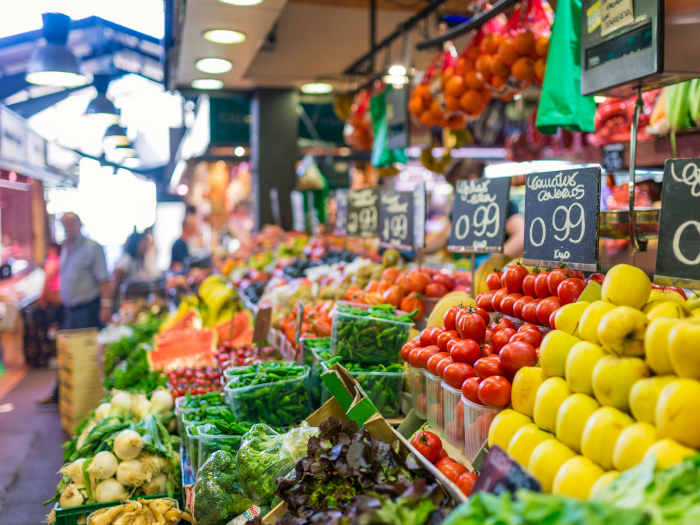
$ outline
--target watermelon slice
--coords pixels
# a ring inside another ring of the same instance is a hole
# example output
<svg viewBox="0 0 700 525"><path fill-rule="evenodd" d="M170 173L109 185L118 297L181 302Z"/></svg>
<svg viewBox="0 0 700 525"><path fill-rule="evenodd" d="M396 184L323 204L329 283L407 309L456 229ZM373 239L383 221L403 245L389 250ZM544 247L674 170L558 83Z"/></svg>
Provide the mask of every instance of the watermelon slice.
<svg viewBox="0 0 700 525"><path fill-rule="evenodd" d="M219 341L230 341L236 346L252 343L254 328L254 318L248 310L244 310L233 315L231 319L218 324L216 328L218 335Z"/></svg>
<svg viewBox="0 0 700 525"><path fill-rule="evenodd" d="M202 327L202 322L200 317L197 311L193 310L190 310L183 315L168 327L165 331L173 331L189 329L198 329Z"/></svg>
<svg viewBox="0 0 700 525"><path fill-rule="evenodd" d="M178 330L171 330L155 335L155 347L148 355L151 369L167 371L178 367L189 367L216 366L215 354L217 346L217 334L215 330L209 329L201 330L190 328Z"/></svg>

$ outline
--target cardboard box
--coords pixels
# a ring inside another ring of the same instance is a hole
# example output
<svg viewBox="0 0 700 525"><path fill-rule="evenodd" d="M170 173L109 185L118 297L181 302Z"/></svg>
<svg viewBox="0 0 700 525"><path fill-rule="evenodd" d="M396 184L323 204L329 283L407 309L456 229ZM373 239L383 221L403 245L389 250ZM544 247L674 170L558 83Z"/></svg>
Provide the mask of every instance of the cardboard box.
<svg viewBox="0 0 700 525"><path fill-rule="evenodd" d="M393 445L398 443L398 449L401 454L413 453L421 464L459 504L467 499L455 484L446 478L434 465L429 462L400 434L385 420L377 410L358 384L341 365L336 364L327 372L322 375L322 380L328 389L334 396L306 419L310 425L317 426L327 418L334 417L342 421L353 420L360 426L366 429L373 438ZM286 513L286 503L280 503L269 512L263 519L263 523L270 524Z"/></svg>

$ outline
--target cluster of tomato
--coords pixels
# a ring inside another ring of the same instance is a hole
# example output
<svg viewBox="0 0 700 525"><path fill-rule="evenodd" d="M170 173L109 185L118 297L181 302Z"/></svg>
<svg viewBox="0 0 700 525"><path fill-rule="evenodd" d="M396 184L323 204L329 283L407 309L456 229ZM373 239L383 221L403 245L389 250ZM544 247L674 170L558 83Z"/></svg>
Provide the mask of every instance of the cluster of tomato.
<svg viewBox="0 0 700 525"><path fill-rule="evenodd" d="M566 269L557 269L535 273L528 272L526 268L516 263L505 268L504 272L494 272L488 275L486 282L489 290L478 295L476 299L478 306L490 312L498 312L521 319L526 322L554 328L554 314L561 306L577 301L588 281L595 280L601 283L604 276L600 274L594 274L585 280L581 271Z"/></svg>
<svg viewBox="0 0 700 525"><path fill-rule="evenodd" d="M350 286L346 292L344 300L371 305L384 304L390 304L403 311L408 313L418 310L413 319L419 319L425 314L426 310L425 298L437 299L454 290L469 290L470 278L466 273L452 273L427 267L400 270L395 267L390 267L383 271L380 281L372 280L362 289L356 286Z"/></svg>
<svg viewBox="0 0 700 525"><path fill-rule="evenodd" d="M303 313L301 329L301 337L313 338L326 337L331 336L332 322L332 313L334 306L334 301L321 301L312 304L308 304L303 307ZM280 321L279 328L283 333L288 341L295 347L296 342L297 320L298 313L295 307Z"/></svg>
<svg viewBox="0 0 700 525"><path fill-rule="evenodd" d="M421 430L416 433L410 441L414 448L426 459L435 465L441 473L451 481L456 484L465 496L469 496L478 477L476 473L470 472L466 467L449 456L443 447L439 436L429 431Z"/></svg>
<svg viewBox="0 0 700 525"><path fill-rule="evenodd" d="M245 366L261 362L280 359L279 351L271 346L257 347L252 344L235 345L230 341L222 341L214 355L219 367L223 370L231 366Z"/></svg>
<svg viewBox="0 0 700 525"><path fill-rule="evenodd" d="M168 376L169 388L174 398L182 396L188 392L192 395L198 395L213 391L218 391L222 390L221 382L222 370L215 367L200 367L194 368L188 367L186 368L178 368L168 372Z"/></svg>

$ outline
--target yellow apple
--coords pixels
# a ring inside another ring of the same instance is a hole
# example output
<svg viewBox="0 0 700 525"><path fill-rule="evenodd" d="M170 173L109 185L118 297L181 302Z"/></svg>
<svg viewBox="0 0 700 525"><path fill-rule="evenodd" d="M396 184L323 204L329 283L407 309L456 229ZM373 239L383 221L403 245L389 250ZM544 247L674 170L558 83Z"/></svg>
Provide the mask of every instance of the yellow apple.
<svg viewBox="0 0 700 525"><path fill-rule="evenodd" d="M669 330L668 341L668 353L672 368L676 375L695 379L700 379L700 322L694 321L679 322Z"/></svg>
<svg viewBox="0 0 700 525"><path fill-rule="evenodd" d="M694 319L700 319L700 308L695 308L690 311L690 317Z"/></svg>
<svg viewBox="0 0 700 525"><path fill-rule="evenodd" d="M652 288L647 301L647 305L661 301L667 300L667 297L662 289Z"/></svg>
<svg viewBox="0 0 700 525"><path fill-rule="evenodd" d="M630 391L635 382L650 375L650 371L643 359L628 357L619 357L608 355L599 360L595 366L593 373L593 391L596 398L602 405L614 407L624 411L629 410L629 397Z"/></svg>
<svg viewBox="0 0 700 525"><path fill-rule="evenodd" d="M581 440L585 424L588 419L600 406L596 400L584 394L576 393L566 398L559 408L556 419L555 432L557 439L575 451L580 452Z"/></svg>
<svg viewBox="0 0 700 525"><path fill-rule="evenodd" d="M550 377L544 381L537 391L533 414L533 419L536 425L544 430L551 432L555 432L557 414L561 404L569 396L570 392L564 379L557 377Z"/></svg>
<svg viewBox="0 0 700 525"><path fill-rule="evenodd" d="M622 430L633 423L632 419L626 414L614 408L604 406L595 411L586 422L582 436L581 447L582 454L599 465L605 470L611 470L613 466L613 456L615 444Z"/></svg>
<svg viewBox="0 0 700 525"><path fill-rule="evenodd" d="M563 331L572 335L576 335L579 322L583 313L590 303L586 301L580 301L567 304L559 308L555 316L555 328Z"/></svg>
<svg viewBox="0 0 700 525"><path fill-rule="evenodd" d="M652 289L650 279L644 271L634 266L626 264L618 264L609 270L604 279L602 286L602 299L615 305L620 306L628 306L640 310L647 302Z"/></svg>
<svg viewBox="0 0 700 525"><path fill-rule="evenodd" d="M598 479L592 486L590 491L589 498L592 499L599 493L614 481L621 474L617 471L613 471L606 472L601 476Z"/></svg>
<svg viewBox="0 0 700 525"><path fill-rule="evenodd" d="M658 375L664 375L673 373L669 352L669 334L672 328L681 321L677 319L671 318L656 318L649 323L645 332L644 341L644 348L646 356L646 360L651 369Z"/></svg>
<svg viewBox="0 0 700 525"><path fill-rule="evenodd" d="M620 434L617 439L613 455L613 464L617 470L622 471L633 467L642 461L648 449L653 445L657 438L655 427L647 423L642 423L638 422L626 427Z"/></svg>
<svg viewBox="0 0 700 525"><path fill-rule="evenodd" d="M685 307L686 300L678 291L667 289L662 290L664 297L668 300L674 301L681 304Z"/></svg>
<svg viewBox="0 0 700 525"><path fill-rule="evenodd" d="M577 335L582 339L596 344L600 343L598 336L598 326L603 315L616 307L610 303L601 300L592 302L584 311L579 322L577 330Z"/></svg>
<svg viewBox="0 0 700 525"><path fill-rule="evenodd" d="M540 365L543 371L544 377L564 377L566 360L570 350L580 339L561 330L551 330L543 339L540 345L539 352Z"/></svg>
<svg viewBox="0 0 700 525"><path fill-rule="evenodd" d="M586 457L580 456L575 456L562 465L554 479L552 490L552 494L558 494L574 498L585 500L589 498L592 488L598 479L605 474L603 469L598 465Z"/></svg>
<svg viewBox="0 0 700 525"><path fill-rule="evenodd" d="M532 423L530 418L514 410L506 409L498 413L494 418L489 427L488 438L487 442L489 447L496 445L506 450L515 432L524 426Z"/></svg>
<svg viewBox="0 0 700 525"><path fill-rule="evenodd" d="M548 439L536 446L531 455L529 460L527 469L540 483L543 492L547 493L551 492L554 479L558 471L565 462L577 455L564 444L555 439Z"/></svg>
<svg viewBox="0 0 700 525"><path fill-rule="evenodd" d="M644 307L644 312L646 315L648 322L659 317L670 317L679 319L685 317L686 313L684 306L676 301L665 300L651 303Z"/></svg>
<svg viewBox="0 0 700 525"><path fill-rule="evenodd" d="M668 375L670 376L657 376L641 379L634 383L630 391L629 400L630 410L633 416L638 421L656 425L656 409L659 396L664 387L677 377Z"/></svg>
<svg viewBox="0 0 700 525"><path fill-rule="evenodd" d="M644 337L647 319L641 311L628 306L619 306L604 315L601 319L598 328L598 336L603 349L618 356L644 356Z"/></svg>
<svg viewBox="0 0 700 525"><path fill-rule="evenodd" d="M511 391L511 402L513 409L532 418L537 391L545 379L541 367L523 367L518 370L513 379Z"/></svg>
<svg viewBox="0 0 700 525"><path fill-rule="evenodd" d="M581 294L578 299L578 302L585 301L590 303L591 302L601 300L602 294L602 285L596 281L592 280L589 281Z"/></svg>
<svg viewBox="0 0 700 525"><path fill-rule="evenodd" d="M662 470L668 468L680 462L687 457L694 456L697 452L690 448L684 446L671 439L661 439L649 447L645 457L653 454L656 459L656 470Z"/></svg>
<svg viewBox="0 0 700 525"><path fill-rule="evenodd" d="M573 346L568 355L565 368L565 377L570 390L573 392L578 392L591 395L593 392L592 382L593 378L593 370L597 362L606 355L599 345L586 341L581 341Z"/></svg>
<svg viewBox="0 0 700 525"><path fill-rule="evenodd" d="M531 454L537 445L544 441L553 437L550 433L542 431L534 424L528 424L517 431L512 437L507 449L507 453L519 464L525 468L527 468Z"/></svg>
<svg viewBox="0 0 700 525"><path fill-rule="evenodd" d="M682 444L696 449L700 448L700 382L692 379L675 379L667 384L660 393L656 409L656 421L658 432L661 437L667 437L675 440Z"/></svg>

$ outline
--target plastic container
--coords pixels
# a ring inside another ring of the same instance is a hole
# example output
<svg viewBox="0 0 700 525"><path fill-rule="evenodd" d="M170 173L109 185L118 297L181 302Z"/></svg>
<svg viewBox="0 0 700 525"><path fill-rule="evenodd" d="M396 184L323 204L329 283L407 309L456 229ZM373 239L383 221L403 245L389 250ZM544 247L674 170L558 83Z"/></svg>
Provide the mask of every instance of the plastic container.
<svg viewBox="0 0 700 525"><path fill-rule="evenodd" d="M303 374L287 380L248 386L235 387L235 383L227 384L225 390L227 401L232 412L239 421L254 422L264 422L274 427L285 427L298 424L306 418L312 410L309 388L310 367L306 366Z"/></svg>
<svg viewBox="0 0 700 525"><path fill-rule="evenodd" d="M199 465L203 465L210 456L215 452L219 450L226 450L235 456L240 446L242 437L241 435L233 435L217 434L206 432L200 432L198 440L198 459Z"/></svg>
<svg viewBox="0 0 700 525"><path fill-rule="evenodd" d="M464 406L461 400L462 395L461 390L451 386L442 380L441 387L443 391L444 421L444 428L446 437L450 443L460 449L464 446Z"/></svg>
<svg viewBox="0 0 700 525"><path fill-rule="evenodd" d="M199 435L195 429L201 424L197 423L190 423L185 425L185 449L190 463L195 474L197 472L199 464L198 458L199 446Z"/></svg>
<svg viewBox="0 0 700 525"><path fill-rule="evenodd" d="M426 380L426 401L427 405L426 410L427 419L430 424L437 429L442 431L444 427L443 391L441 387L442 379L438 376L434 376L424 369L423 373Z"/></svg>
<svg viewBox="0 0 700 525"><path fill-rule="evenodd" d="M311 365L310 366L310 379L309 386L312 403L314 408L318 408L322 403L322 384L320 376L326 368L321 363L334 356L330 352L330 350L318 349L313 349L311 352L313 356Z"/></svg>
<svg viewBox="0 0 700 525"><path fill-rule="evenodd" d="M400 416L401 393L403 388L404 372L365 371L347 371L360 385L369 398L383 417L388 418L395 418ZM322 382L321 385L321 402L324 403L332 396L325 386ZM327 371L329 367L325 361L321 363L323 372Z"/></svg>
<svg viewBox="0 0 700 525"><path fill-rule="evenodd" d="M394 321L376 317L359 315L341 312L336 308L333 314L333 319L331 339L331 350L343 360L360 364L389 364L399 362L401 346L407 341L412 322ZM342 302L337 304L359 308L369 310L371 306Z"/></svg>
<svg viewBox="0 0 700 525"><path fill-rule="evenodd" d="M423 369L414 367L409 365L409 370L408 374L409 380L409 388L411 393L412 403L412 407L417 415L426 420L426 378L423 373Z"/></svg>
<svg viewBox="0 0 700 525"><path fill-rule="evenodd" d="M464 451L465 455L469 461L473 461L484 444L487 440L489 428L492 421L500 409L488 407L476 404L467 399L462 394L461 401L464 407Z"/></svg>

